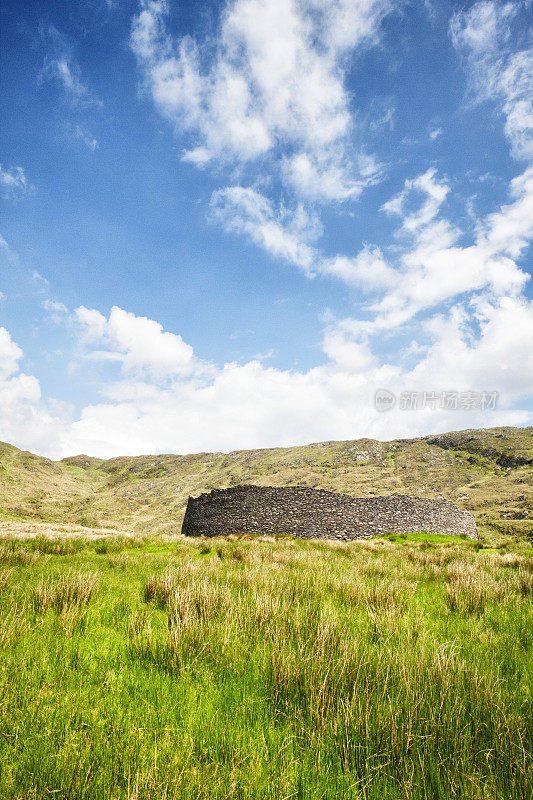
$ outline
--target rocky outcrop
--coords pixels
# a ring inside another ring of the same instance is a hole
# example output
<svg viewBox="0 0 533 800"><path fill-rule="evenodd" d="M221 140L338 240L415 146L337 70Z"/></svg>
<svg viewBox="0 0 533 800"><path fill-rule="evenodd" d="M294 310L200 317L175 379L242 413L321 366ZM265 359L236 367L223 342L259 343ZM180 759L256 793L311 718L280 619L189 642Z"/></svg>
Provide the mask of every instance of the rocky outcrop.
<svg viewBox="0 0 533 800"><path fill-rule="evenodd" d="M208 537L233 534L291 534L299 538L324 538L346 540L369 538L389 533L409 533L424 532L437 534L464 535L472 539L479 538L473 516L449 501L440 499L435 500L399 495L368 498L359 498L306 487L264 487L245 485L205 493L196 498L189 497L182 528L183 535Z"/></svg>

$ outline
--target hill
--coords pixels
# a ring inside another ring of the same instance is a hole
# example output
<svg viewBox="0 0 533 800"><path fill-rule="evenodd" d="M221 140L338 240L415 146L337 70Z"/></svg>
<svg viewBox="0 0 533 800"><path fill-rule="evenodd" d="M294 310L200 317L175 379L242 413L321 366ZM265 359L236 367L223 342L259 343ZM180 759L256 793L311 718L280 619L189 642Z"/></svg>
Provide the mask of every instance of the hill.
<svg viewBox="0 0 533 800"><path fill-rule="evenodd" d="M244 483L278 486L302 485L361 496L398 493L449 499L473 513L481 533L533 535L533 428L502 427L383 442L369 439L321 443L295 447L184 455L151 455L104 460L81 455L55 462L5 444L0 444L0 525L5 529L20 523L47 523L154 533L179 533L188 495Z"/></svg>

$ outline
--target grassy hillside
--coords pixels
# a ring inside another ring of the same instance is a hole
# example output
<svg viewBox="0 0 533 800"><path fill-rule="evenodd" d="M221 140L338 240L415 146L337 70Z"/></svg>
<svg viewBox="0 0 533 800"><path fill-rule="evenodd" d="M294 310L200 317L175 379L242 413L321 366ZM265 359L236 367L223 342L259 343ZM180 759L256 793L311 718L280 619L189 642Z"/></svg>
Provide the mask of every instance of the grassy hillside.
<svg viewBox="0 0 533 800"><path fill-rule="evenodd" d="M107 460L78 456L55 462L0 444L0 523L4 528L24 522L66 524L96 528L103 527L135 532L174 533L179 531L188 495L243 483L280 486L299 484L362 496L401 493L430 497L441 496L452 500L473 513L482 534L533 534L533 428L493 428L388 442L365 439L341 442L327 442L298 447L233 452L229 454L212 453L126 457Z"/></svg>
<svg viewBox="0 0 533 800"><path fill-rule="evenodd" d="M530 545L510 538L496 551L463 540L420 541L421 536L394 543L381 539L344 544L258 537L207 541L138 536L131 539L4 540L0 554L0 796L6 799L107 800L283 800L525 800L533 795L533 604L533 562Z"/></svg>

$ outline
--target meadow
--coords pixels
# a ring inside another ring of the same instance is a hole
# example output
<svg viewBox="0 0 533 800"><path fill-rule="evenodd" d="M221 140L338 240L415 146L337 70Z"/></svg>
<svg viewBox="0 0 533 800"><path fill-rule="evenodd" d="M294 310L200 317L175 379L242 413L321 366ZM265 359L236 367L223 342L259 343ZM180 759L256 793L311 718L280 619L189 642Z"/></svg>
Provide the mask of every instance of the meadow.
<svg viewBox="0 0 533 800"><path fill-rule="evenodd" d="M533 552L526 540L480 541L418 536L355 542L350 544L258 537L190 541L180 537L4 538L0 544L0 797L24 800L219 798L317 798L526 800L532 796Z"/></svg>

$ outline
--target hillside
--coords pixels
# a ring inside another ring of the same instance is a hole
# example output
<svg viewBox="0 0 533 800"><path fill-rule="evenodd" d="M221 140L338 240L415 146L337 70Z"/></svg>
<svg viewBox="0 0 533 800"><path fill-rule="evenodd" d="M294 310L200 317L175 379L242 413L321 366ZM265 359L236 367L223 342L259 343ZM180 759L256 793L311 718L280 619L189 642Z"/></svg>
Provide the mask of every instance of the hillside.
<svg viewBox="0 0 533 800"><path fill-rule="evenodd" d="M55 462L0 443L0 522L5 529L18 523L49 523L156 533L178 533L188 496L212 489L247 483L278 486L303 485L363 496L398 493L451 499L474 514L481 532L503 534L507 533L533 535L533 428L523 429L507 427L446 433L442 435L382 442L366 439L338 442L326 442L297 447L239 451L227 454L211 453L125 457L103 460L80 455Z"/></svg>

